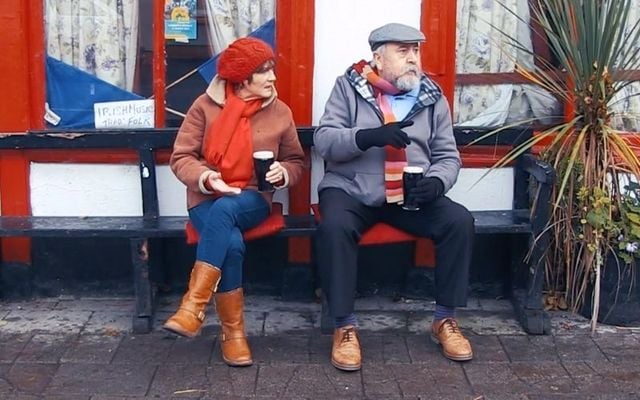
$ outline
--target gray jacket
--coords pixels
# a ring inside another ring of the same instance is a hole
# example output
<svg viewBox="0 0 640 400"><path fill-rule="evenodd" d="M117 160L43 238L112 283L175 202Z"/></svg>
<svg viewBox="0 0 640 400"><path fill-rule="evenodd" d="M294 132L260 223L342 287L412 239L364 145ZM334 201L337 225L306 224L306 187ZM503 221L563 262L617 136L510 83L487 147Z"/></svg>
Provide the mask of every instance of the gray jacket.
<svg viewBox="0 0 640 400"><path fill-rule="evenodd" d="M366 205L379 206L385 202L384 167L385 153L384 148L373 147L365 151L360 150L356 144L356 132L362 129L378 127L383 124L383 115L376 103L371 86L351 67L345 75L337 78L335 85L325 107L325 111L314 134L314 144L316 149L326 162L325 174L318 187L319 192L326 188L340 188ZM408 164L422 166L426 171L425 175L439 178L443 182L446 193L455 183L461 166L460 156L456 146L448 104L439 87L423 74L417 102L404 120L414 120L414 125L402 129L409 135L411 142L406 149Z"/></svg>

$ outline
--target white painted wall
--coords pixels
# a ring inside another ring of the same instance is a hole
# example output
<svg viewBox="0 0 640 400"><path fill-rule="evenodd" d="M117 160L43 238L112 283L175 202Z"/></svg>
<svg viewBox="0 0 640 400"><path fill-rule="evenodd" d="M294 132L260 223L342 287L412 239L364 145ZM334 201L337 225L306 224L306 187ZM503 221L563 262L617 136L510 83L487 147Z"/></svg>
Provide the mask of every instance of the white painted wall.
<svg viewBox="0 0 640 400"><path fill-rule="evenodd" d="M30 177L32 215L37 216L131 216L142 215L141 189L138 165L88 164L44 163L32 163Z"/></svg>
<svg viewBox="0 0 640 400"><path fill-rule="evenodd" d="M367 39L372 30L387 23L398 22L413 26L419 29L421 12L421 0L371 0L365 1L357 0L321 0L315 2L315 38L314 45L315 63L314 67L313 124L316 125L324 110L324 106L335 81L337 77L345 72L348 66L362 59L371 59L371 52Z"/></svg>
<svg viewBox="0 0 640 400"><path fill-rule="evenodd" d="M483 176L490 169L486 168L463 168L460 172L458 179L455 185L447 194L449 198L463 205L472 211L481 210L503 210L512 208L513 198L513 181L514 177L512 168L504 168L496 169Z"/></svg>

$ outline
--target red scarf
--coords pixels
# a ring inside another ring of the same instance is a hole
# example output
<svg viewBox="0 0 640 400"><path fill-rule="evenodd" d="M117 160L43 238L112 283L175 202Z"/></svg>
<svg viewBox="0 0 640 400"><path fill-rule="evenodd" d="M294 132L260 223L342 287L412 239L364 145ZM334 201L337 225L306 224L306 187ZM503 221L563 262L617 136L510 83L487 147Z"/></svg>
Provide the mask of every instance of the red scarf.
<svg viewBox="0 0 640 400"><path fill-rule="evenodd" d="M232 84L227 82L225 88L226 99L222 110L211 124L204 137L202 148L202 154L209 165L222 174L222 178L229 186L245 188L251 179L254 170L252 157L253 147L252 132L250 118L262 108L263 99L244 101L235 94ZM197 231L189 220L186 226L187 243L193 244L198 242L199 236Z"/></svg>
<svg viewBox="0 0 640 400"><path fill-rule="evenodd" d="M397 149L391 146L385 146L385 163L384 167L385 177L385 193L387 203L403 203L403 194L402 179L403 169L407 164L406 152L404 148ZM392 84L378 75L377 69L371 67L368 62L362 60L352 66L353 68L372 85L376 102L383 114L385 124L395 122L396 118L393 113L392 108L388 100L384 95L396 95L402 92Z"/></svg>
<svg viewBox="0 0 640 400"><path fill-rule="evenodd" d="M225 88L226 100L221 112L211 124L204 138L202 149L202 153L208 164L221 173L223 180L230 186L242 188L246 187L253 174L253 162L252 158L253 144L250 117L262 108L263 99L244 101L236 95L231 84L227 82Z"/></svg>

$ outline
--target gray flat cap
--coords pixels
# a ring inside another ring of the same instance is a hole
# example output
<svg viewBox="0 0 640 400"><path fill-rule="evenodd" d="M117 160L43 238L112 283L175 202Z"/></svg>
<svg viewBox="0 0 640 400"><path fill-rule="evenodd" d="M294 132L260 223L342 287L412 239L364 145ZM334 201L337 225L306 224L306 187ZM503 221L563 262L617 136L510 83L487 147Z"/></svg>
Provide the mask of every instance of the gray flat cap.
<svg viewBox="0 0 640 400"><path fill-rule="evenodd" d="M389 23L373 30L370 34L368 39L372 52L374 50L383 44L388 42L409 43L425 42L425 35L420 31L410 26L398 23Z"/></svg>

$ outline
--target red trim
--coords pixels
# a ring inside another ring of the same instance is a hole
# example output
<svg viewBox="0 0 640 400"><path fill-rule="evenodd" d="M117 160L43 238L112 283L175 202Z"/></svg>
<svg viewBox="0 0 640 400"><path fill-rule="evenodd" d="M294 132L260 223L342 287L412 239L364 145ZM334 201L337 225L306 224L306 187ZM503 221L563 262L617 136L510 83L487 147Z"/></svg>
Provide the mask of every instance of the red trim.
<svg viewBox="0 0 640 400"><path fill-rule="evenodd" d="M137 164L139 159L137 153L132 150L113 150L109 149L101 150L33 150L25 151L26 157L29 162L54 163L102 163L125 164ZM155 152L156 165L168 165L171 152L170 150L160 150Z"/></svg>
<svg viewBox="0 0 640 400"><path fill-rule="evenodd" d="M165 106L166 98L165 91L166 69L166 54L164 34L164 2L155 0L153 10L153 57L153 88L155 104L155 127L165 127Z"/></svg>
<svg viewBox="0 0 640 400"><path fill-rule="evenodd" d="M427 39L422 50L422 66L442 88L451 108L453 107L453 100L455 81L456 62L455 58L456 40L456 17L457 13L456 0L442 0L438 1L422 1L421 29L425 34Z"/></svg>
<svg viewBox="0 0 640 400"><path fill-rule="evenodd" d="M28 16L26 23L28 28L29 38L28 54L29 62L29 80L30 108L30 129L45 129L45 124L44 119L46 95L46 90L44 82L46 82L45 69L45 47L44 18L43 1L28 1Z"/></svg>
<svg viewBox="0 0 640 400"><path fill-rule="evenodd" d="M295 122L299 125L310 125L312 120L312 105L313 85L315 1L311 0L301 1L297 0L278 0L276 7L276 73L279 78L277 85L279 96L292 110ZM289 214L306 215L310 212L310 174L304 174L303 180L290 190ZM289 261L293 263L310 263L310 240L305 238L291 238L289 242Z"/></svg>

